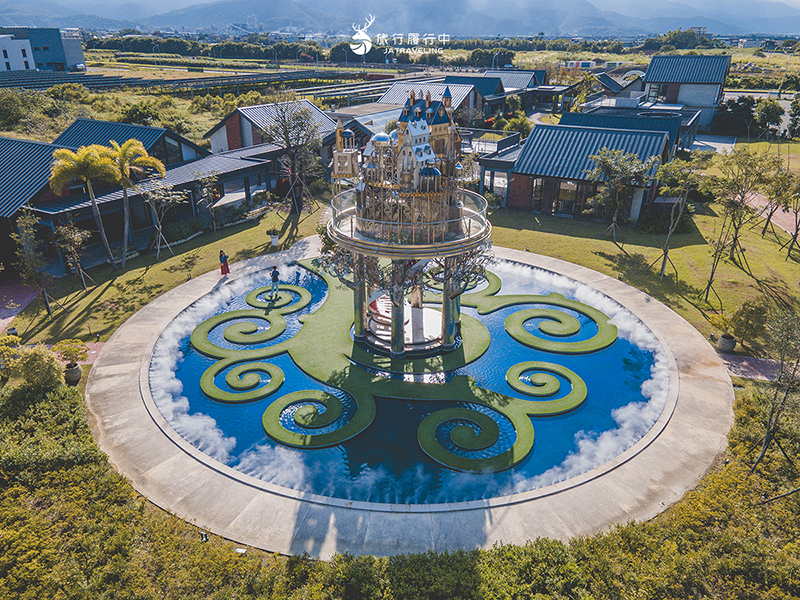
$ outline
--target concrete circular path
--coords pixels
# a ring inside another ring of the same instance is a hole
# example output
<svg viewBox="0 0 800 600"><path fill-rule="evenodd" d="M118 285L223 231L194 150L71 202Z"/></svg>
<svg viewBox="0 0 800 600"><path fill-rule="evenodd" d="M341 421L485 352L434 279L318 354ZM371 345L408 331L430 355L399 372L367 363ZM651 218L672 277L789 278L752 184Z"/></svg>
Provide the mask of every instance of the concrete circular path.
<svg viewBox="0 0 800 600"><path fill-rule="evenodd" d="M566 262L526 252L495 248L495 256L553 271L589 285L611 297L639 317L660 340L670 364L671 389L666 408L650 432L626 452L583 475L555 485L502 498L445 505L390 505L332 499L282 488L241 473L202 454L174 432L152 402L148 381L150 355L161 332L184 308L227 281L214 272L198 277L159 297L128 320L106 343L89 374L86 395L99 445L138 491L157 505L209 531L247 545L288 554L305 552L323 559L342 552L377 555L490 547L497 542L520 544L541 536L562 539L604 531L616 523L653 518L695 485L726 446L726 435L732 423L733 388L725 367L709 343L683 319L658 301L618 280ZM301 240L287 251L232 264L232 278L267 269L271 265L317 255L318 238Z"/></svg>

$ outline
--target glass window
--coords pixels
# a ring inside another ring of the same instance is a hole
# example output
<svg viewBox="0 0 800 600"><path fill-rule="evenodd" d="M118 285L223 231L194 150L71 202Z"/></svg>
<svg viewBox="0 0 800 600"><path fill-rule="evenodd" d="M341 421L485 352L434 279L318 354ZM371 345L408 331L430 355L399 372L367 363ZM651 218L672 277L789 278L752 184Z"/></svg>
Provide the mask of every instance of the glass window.
<svg viewBox="0 0 800 600"><path fill-rule="evenodd" d="M29 69L29 63L28 61L24 61L24 67L25 69Z"/></svg>
<svg viewBox="0 0 800 600"><path fill-rule="evenodd" d="M183 160L180 148L180 144L176 141L166 136L165 140L166 144L167 162L169 164L180 162Z"/></svg>
<svg viewBox="0 0 800 600"><path fill-rule="evenodd" d="M3 56L4 58L8 58L8 53L6 49L3 49Z"/></svg>
<svg viewBox="0 0 800 600"><path fill-rule="evenodd" d="M531 206L531 210L540 211L541 209L543 186L543 179L539 178L533 179L532 189Z"/></svg>
<svg viewBox="0 0 800 600"><path fill-rule="evenodd" d="M653 102L666 102L666 99L668 84L664 83L665 84L651 84L649 89L648 96L648 101Z"/></svg>
<svg viewBox="0 0 800 600"><path fill-rule="evenodd" d="M26 49L24 48L21 49L22 55L22 57L27 57Z"/></svg>
<svg viewBox="0 0 800 600"><path fill-rule="evenodd" d="M11 70L10 63L8 62L5 63L6 69L8 71L10 71Z"/></svg>
<svg viewBox="0 0 800 600"><path fill-rule="evenodd" d="M46 52L49 51L49 47L47 46L45 46L41 49Z"/></svg>
<svg viewBox="0 0 800 600"><path fill-rule="evenodd" d="M577 184L575 181L563 180L559 183L558 195L555 210L555 214L573 215L577 196Z"/></svg>

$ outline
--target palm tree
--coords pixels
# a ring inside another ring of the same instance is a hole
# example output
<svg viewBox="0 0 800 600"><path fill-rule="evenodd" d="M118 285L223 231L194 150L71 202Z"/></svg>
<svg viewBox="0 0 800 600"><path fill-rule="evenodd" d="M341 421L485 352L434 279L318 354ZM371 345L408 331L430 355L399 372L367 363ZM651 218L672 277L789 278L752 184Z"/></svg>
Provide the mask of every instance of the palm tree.
<svg viewBox="0 0 800 600"><path fill-rule="evenodd" d="M165 168L162 162L156 158L149 156L147 151L141 142L135 139L129 139L120 146L115 140L110 141L112 149L111 156L116 164L118 180L123 189L123 242L121 267L125 269L130 227L130 214L128 194L128 190L135 184L131 178L132 174L138 179L145 175L148 170L155 170L163 177L165 173Z"/></svg>
<svg viewBox="0 0 800 600"><path fill-rule="evenodd" d="M93 181L118 182L119 174L116 164L110 154L111 148L99 145L82 146L75 152L62 148L55 150L53 154L54 161L51 168L50 187L57 195L61 195L68 184L76 178L85 182L91 201L92 210L102 242L113 269L117 269L105 232L102 220L93 189Z"/></svg>

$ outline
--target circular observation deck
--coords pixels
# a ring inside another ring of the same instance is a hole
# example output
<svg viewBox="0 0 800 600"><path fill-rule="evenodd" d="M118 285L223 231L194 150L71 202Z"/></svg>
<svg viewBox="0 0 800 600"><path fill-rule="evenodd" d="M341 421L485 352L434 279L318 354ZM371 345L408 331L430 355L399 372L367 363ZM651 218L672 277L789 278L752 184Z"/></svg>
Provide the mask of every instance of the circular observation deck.
<svg viewBox="0 0 800 600"><path fill-rule="evenodd" d="M489 241L491 236L491 225L487 218L487 203L483 196L468 190L460 189L455 192L454 201L450 203L447 218L419 222L412 219L407 221L366 218L357 202L357 193L353 190L344 191L332 200L332 217L327 226L328 233L335 242L350 250L361 254L403 260L456 256L479 247ZM404 197L399 195L395 202L398 208L403 208ZM393 214L402 214L402 210L397 210Z"/></svg>

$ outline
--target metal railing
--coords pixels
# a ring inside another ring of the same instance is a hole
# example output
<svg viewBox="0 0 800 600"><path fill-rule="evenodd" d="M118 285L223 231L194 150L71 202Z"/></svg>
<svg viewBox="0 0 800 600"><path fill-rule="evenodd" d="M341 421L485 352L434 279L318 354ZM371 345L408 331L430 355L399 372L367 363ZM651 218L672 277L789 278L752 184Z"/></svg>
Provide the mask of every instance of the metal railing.
<svg viewBox="0 0 800 600"><path fill-rule="evenodd" d="M329 232L338 243L362 253L397 258L415 258L437 256L450 256L464 252L487 241L491 232L491 226L486 216L487 202L482 196L468 190L458 189L452 203L439 207L448 215L444 218L422 221L392 221L365 217L363 207L358 207L356 192L351 189L337 196L332 203L332 218L328 225ZM402 215L404 206L410 200L400 197L395 201L398 209L395 214Z"/></svg>

